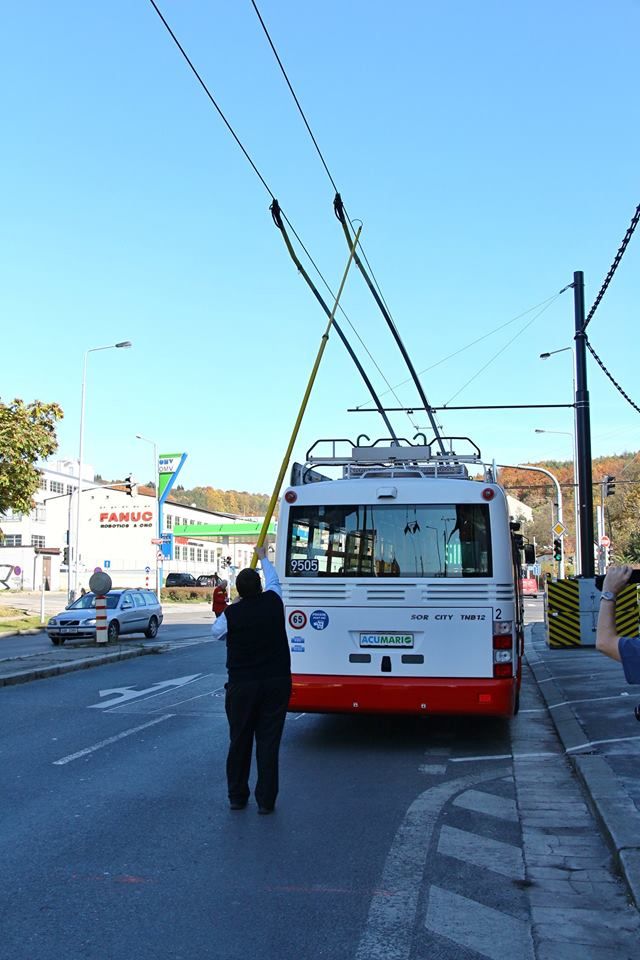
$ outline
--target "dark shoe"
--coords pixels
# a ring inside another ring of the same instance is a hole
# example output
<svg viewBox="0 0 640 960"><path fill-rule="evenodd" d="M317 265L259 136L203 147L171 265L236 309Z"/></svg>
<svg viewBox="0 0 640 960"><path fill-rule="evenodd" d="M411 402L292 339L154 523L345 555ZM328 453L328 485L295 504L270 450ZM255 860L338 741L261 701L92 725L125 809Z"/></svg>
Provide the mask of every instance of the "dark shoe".
<svg viewBox="0 0 640 960"><path fill-rule="evenodd" d="M260 806L258 808L258 814L265 815L266 815L270 814L274 812L274 807L270 807Z"/></svg>
<svg viewBox="0 0 640 960"><path fill-rule="evenodd" d="M241 810L247 807L247 801L230 801L230 810Z"/></svg>

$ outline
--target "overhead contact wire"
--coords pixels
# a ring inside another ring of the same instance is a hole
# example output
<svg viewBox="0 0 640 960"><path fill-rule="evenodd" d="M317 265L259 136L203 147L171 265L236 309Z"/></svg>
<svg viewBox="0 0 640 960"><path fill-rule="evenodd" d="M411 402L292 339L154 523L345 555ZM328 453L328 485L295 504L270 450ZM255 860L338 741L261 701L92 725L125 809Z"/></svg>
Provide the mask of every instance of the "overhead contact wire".
<svg viewBox="0 0 640 960"><path fill-rule="evenodd" d="M344 221L345 217L355 235L355 228L346 211L336 184L298 98L255 0L251 0L252 5L298 110L335 192L334 207L336 215L342 224L349 248L352 248L352 239ZM388 325L406 363L424 406L427 412L433 429L443 453L444 447L440 439L438 427L432 414L426 397L384 300L377 281L371 271L373 282L369 277L356 250L354 259ZM370 265L361 243L360 249L370 270Z"/></svg>
<svg viewBox="0 0 640 960"><path fill-rule="evenodd" d="M156 13L200 85L239 147L255 173L271 198L273 203L277 205L280 215L288 224L312 265L327 288L331 292L329 285L290 221L279 207L278 202L275 195L238 136L176 35L154 0L149 0ZM382 416L385 424L395 438L395 435L367 376L343 333L340 332L341 339L369 389L373 400ZM307 278L311 286L315 290L304 270L300 264L299 268ZM326 309L324 302L316 290L316 295ZM334 326L338 332L338 326L334 321ZM355 329L349 320L350 325Z"/></svg>

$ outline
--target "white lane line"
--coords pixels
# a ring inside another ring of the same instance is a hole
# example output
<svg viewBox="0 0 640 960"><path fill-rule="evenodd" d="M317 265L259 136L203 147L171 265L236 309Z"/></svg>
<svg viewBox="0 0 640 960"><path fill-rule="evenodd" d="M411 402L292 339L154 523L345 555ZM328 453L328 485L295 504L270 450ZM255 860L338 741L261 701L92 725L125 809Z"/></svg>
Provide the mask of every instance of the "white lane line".
<svg viewBox="0 0 640 960"><path fill-rule="evenodd" d="M640 735L633 736L589 741L579 745L566 749L567 754L575 753L577 751L587 749L593 746L632 741L640 740Z"/></svg>
<svg viewBox="0 0 640 960"><path fill-rule="evenodd" d="M513 822L518 822L518 815L515 801L508 798L475 790L468 790L453 801L453 805L472 811L488 815L501 820L507 820Z"/></svg>
<svg viewBox="0 0 640 960"><path fill-rule="evenodd" d="M520 960L534 960L533 942L529 923L465 897L432 885L430 890L425 927L430 931L493 960L511 960L516 957Z"/></svg>
<svg viewBox="0 0 640 960"><path fill-rule="evenodd" d="M524 880L524 865L521 847L453 827L442 825L438 842L438 853L445 855L466 863L470 863L513 880Z"/></svg>
<svg viewBox="0 0 640 960"><path fill-rule="evenodd" d="M355 955L355 960L408 960L411 955L420 896L431 839L444 805L459 792L476 786L484 781L498 779L504 774L504 767L497 766L492 769L439 784L422 793L410 806L396 834L385 862L380 881L376 886L377 892L372 898L364 931Z"/></svg>
<svg viewBox="0 0 640 960"><path fill-rule="evenodd" d="M555 753L551 752L537 752L517 754L518 753L498 755L474 756L455 758L451 758L449 762L456 763L464 763L480 761L517 760L548 758L560 756L560 751Z"/></svg>
<svg viewBox="0 0 640 960"><path fill-rule="evenodd" d="M119 734L109 738L75 753L62 758L53 762L53 765L63 765L87 755L133 734L171 718L175 714L169 714L122 732Z"/></svg>
<svg viewBox="0 0 640 960"><path fill-rule="evenodd" d="M572 700L567 700L549 705L549 709L553 710L563 706L575 704L598 702L614 700L618 700L622 697L628 697L631 695L627 692L623 691L614 696L587 698Z"/></svg>

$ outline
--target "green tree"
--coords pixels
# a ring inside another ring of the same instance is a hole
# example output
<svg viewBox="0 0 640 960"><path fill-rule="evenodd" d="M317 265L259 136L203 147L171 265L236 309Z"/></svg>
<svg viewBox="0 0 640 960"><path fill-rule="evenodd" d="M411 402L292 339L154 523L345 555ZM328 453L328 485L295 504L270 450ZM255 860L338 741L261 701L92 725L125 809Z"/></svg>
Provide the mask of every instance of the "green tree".
<svg viewBox="0 0 640 960"><path fill-rule="evenodd" d="M59 404L37 401L27 404L23 400L15 399L7 405L0 400L0 516L10 509L23 513L29 513L33 506L33 495L40 485L40 475L35 463L52 455L57 448L56 422L64 416Z"/></svg>

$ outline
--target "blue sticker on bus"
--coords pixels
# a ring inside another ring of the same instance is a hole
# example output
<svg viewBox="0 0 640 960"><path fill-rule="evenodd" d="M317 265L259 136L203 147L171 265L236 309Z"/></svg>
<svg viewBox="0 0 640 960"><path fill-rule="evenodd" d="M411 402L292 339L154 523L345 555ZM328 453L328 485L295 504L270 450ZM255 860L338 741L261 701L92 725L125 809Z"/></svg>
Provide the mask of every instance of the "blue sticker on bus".
<svg viewBox="0 0 640 960"><path fill-rule="evenodd" d="M294 652L305 652L305 648L304 645L295 644L291 644L291 651Z"/></svg>
<svg viewBox="0 0 640 960"><path fill-rule="evenodd" d="M329 620L328 614L322 610L315 610L310 614L309 621L312 627L317 630L323 630L328 626Z"/></svg>

